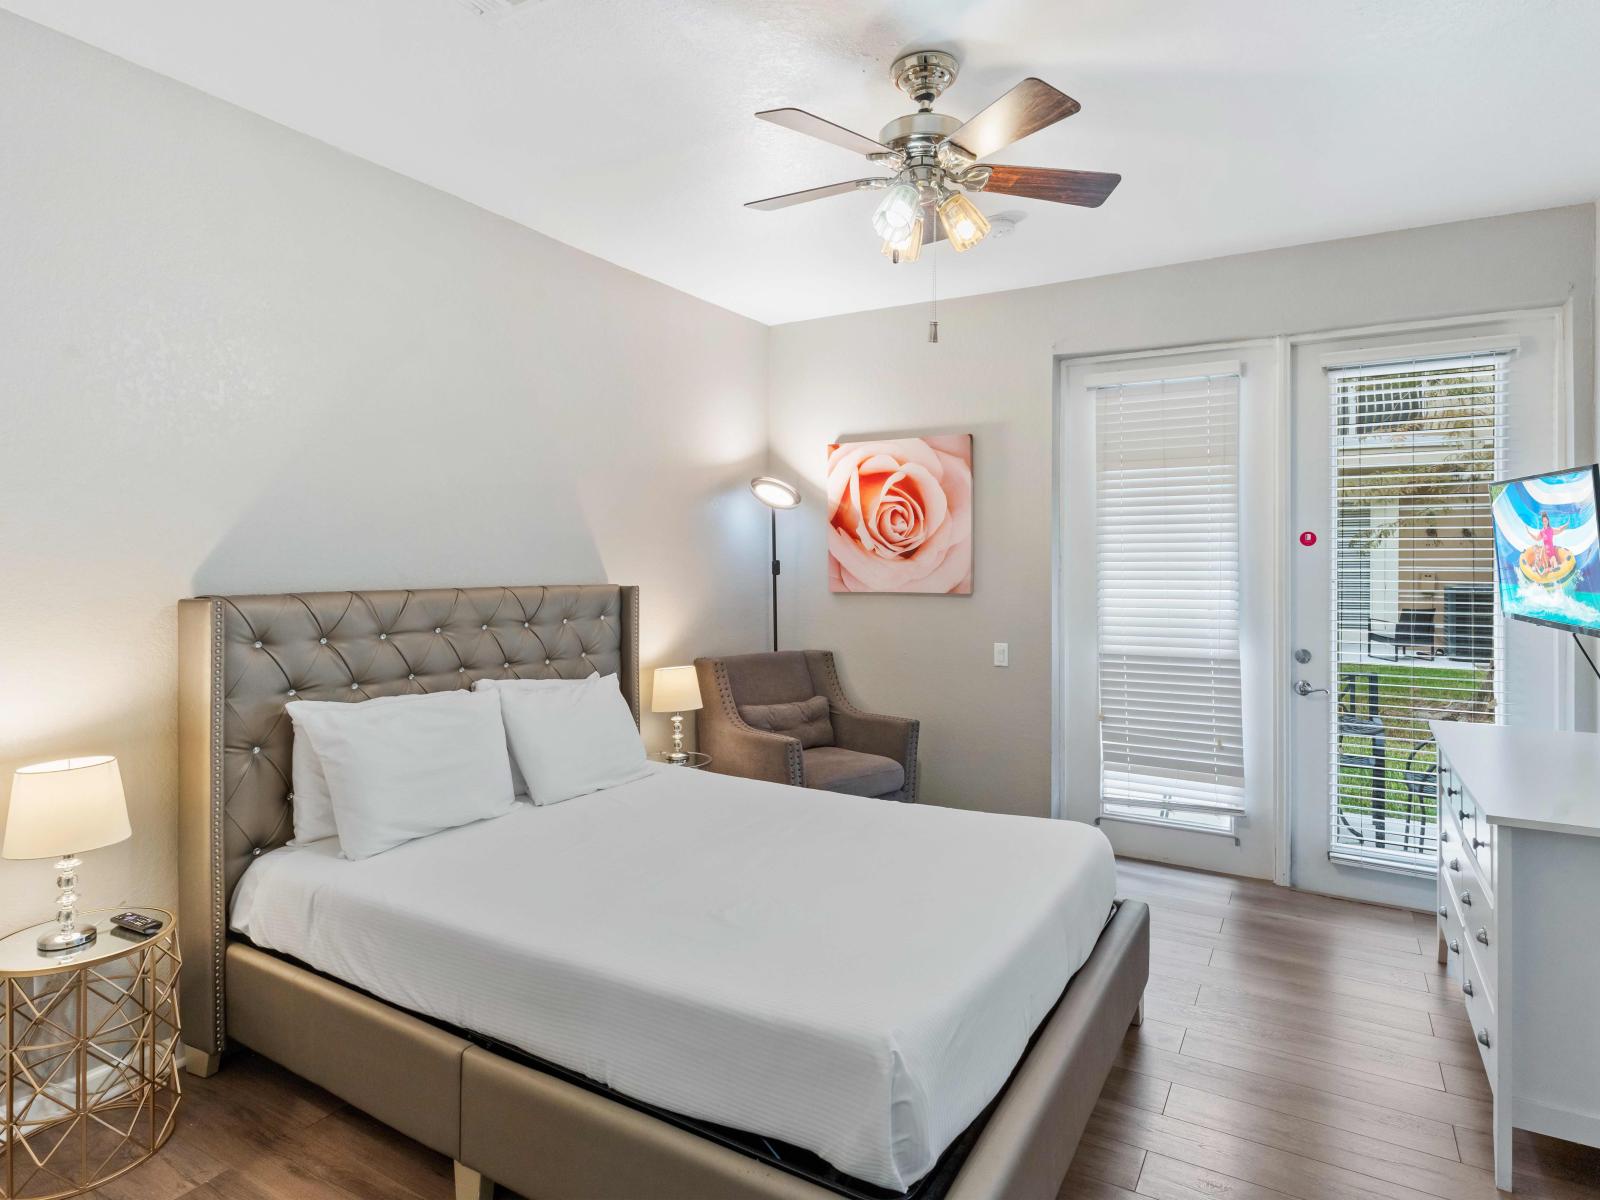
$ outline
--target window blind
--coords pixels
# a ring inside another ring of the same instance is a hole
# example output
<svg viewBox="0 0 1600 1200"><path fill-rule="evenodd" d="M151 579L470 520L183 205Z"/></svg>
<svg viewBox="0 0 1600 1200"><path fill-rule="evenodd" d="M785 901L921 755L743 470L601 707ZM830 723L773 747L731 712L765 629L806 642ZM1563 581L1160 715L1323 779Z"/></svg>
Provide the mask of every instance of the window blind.
<svg viewBox="0 0 1600 1200"><path fill-rule="evenodd" d="M1493 722L1500 717L1503 673L1489 488L1502 458L1509 354L1489 353L1330 369L1334 559L1330 592L1337 703L1330 705L1330 845L1333 858L1405 870L1432 871L1436 864L1438 825L1434 781L1436 753L1426 722L1432 718Z"/></svg>
<svg viewBox="0 0 1600 1200"><path fill-rule="evenodd" d="M1239 376L1235 373L1095 387L1097 481L1098 662L1102 811L1133 808L1154 814L1242 814L1244 781L1239 634L1238 434Z"/></svg>

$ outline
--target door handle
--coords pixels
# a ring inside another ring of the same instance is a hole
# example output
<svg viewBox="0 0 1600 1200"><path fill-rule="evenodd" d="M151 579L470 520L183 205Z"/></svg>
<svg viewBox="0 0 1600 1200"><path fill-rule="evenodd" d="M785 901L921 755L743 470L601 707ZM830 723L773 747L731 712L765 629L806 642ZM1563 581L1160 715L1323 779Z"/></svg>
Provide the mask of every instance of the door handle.
<svg viewBox="0 0 1600 1200"><path fill-rule="evenodd" d="M1329 692L1329 688L1317 687L1314 686L1304 679L1300 679L1295 682L1293 686L1296 693L1303 697L1319 693L1326 694Z"/></svg>

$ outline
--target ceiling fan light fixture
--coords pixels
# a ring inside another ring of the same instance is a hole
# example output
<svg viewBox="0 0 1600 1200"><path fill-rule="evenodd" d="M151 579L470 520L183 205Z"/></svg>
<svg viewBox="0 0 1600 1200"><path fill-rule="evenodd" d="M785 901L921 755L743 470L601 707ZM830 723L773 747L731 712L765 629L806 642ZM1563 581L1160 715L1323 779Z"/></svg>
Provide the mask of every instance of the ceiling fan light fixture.
<svg viewBox="0 0 1600 1200"><path fill-rule="evenodd" d="M909 263L918 261L923 242L924 222L920 215L902 239L884 239L882 253L893 263Z"/></svg>
<svg viewBox="0 0 1600 1200"><path fill-rule="evenodd" d="M938 205L938 215L946 236L955 251L964 252L981 242L989 232L990 224L983 214L967 196L959 192L954 192Z"/></svg>
<svg viewBox="0 0 1600 1200"><path fill-rule="evenodd" d="M921 218L921 198L916 188L902 182L890 186L873 215L873 225L879 236L887 240L900 241L906 237L910 229Z"/></svg>

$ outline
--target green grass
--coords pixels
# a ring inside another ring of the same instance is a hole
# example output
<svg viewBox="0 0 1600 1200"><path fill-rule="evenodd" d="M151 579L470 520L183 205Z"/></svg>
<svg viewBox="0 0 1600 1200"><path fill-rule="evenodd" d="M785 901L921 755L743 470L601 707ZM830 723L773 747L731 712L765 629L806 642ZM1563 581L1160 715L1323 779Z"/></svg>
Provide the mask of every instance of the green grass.
<svg viewBox="0 0 1600 1200"><path fill-rule="evenodd" d="M1373 770L1365 764L1345 763L1339 768L1339 810L1347 814L1366 814L1381 802L1386 819L1386 847L1393 838L1397 848L1409 818L1413 838L1420 828L1437 820L1431 780L1415 779L1408 788L1407 772L1432 774L1437 759L1426 721L1438 717L1469 719L1471 710L1489 707L1492 694L1492 669L1489 664L1438 666L1423 661L1392 664L1340 664L1338 700L1345 720L1365 721L1369 710L1369 676L1377 677L1377 715L1383 723L1384 765L1378 796L1374 796ZM1373 738L1351 731L1339 734L1339 757L1370 758L1373 754Z"/></svg>

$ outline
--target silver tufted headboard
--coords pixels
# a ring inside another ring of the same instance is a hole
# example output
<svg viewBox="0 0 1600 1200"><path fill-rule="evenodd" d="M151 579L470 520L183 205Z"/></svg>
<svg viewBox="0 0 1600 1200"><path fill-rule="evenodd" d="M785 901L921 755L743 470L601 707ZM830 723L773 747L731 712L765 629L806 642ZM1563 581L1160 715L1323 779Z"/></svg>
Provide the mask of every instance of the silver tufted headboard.
<svg viewBox="0 0 1600 1200"><path fill-rule="evenodd" d="M283 707L293 699L357 701L383 696L467 688L480 678L580 678L593 672L615 674L638 722L638 588L610 584L310 593L202 598L179 601L180 875L181 1004L185 1043L207 1054L219 1053L225 1043L224 964L227 907L235 885L254 856L287 842L292 835L292 728Z"/></svg>

